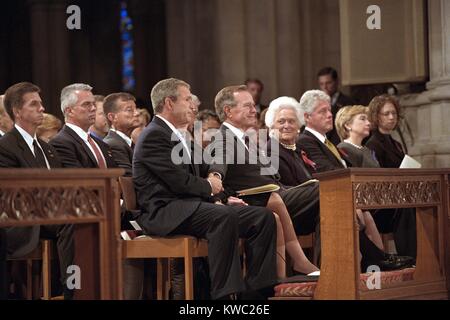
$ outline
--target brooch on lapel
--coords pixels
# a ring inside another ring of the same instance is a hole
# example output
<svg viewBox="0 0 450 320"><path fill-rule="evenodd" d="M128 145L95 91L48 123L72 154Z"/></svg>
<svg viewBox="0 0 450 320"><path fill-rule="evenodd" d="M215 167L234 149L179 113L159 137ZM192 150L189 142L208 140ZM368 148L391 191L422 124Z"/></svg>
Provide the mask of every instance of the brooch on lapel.
<svg viewBox="0 0 450 320"><path fill-rule="evenodd" d="M52 151L50 150L52 149L47 149L48 156L51 158L54 158L54 155Z"/></svg>
<svg viewBox="0 0 450 320"><path fill-rule="evenodd" d="M306 152L302 150L301 153L302 158L305 164L311 167L316 171L316 167L317 167L316 163L312 161L312 160L308 158Z"/></svg>

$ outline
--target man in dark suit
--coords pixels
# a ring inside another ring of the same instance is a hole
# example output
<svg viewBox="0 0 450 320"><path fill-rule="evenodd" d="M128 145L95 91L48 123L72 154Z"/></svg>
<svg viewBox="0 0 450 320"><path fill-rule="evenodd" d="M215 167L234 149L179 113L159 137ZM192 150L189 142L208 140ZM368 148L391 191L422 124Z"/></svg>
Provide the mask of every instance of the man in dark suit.
<svg viewBox="0 0 450 320"><path fill-rule="evenodd" d="M281 187L279 194L275 193L257 196L248 199L249 204L266 206L268 201L280 201L289 214L286 221L292 220L298 230L305 234L314 233L318 220L319 209L318 204L319 200L318 183L303 187L287 188L279 182L278 169L278 158L267 158L262 150L257 149L251 130L256 123L256 111L253 100L246 86L231 86L222 89L216 96L215 102L216 112L223 122L218 133L213 137L213 141L207 149L212 161L209 170L210 176L215 174L221 178L227 191L236 192L240 190L256 187L268 184L275 184ZM315 269L306 257L294 259L294 267L298 272L308 273ZM291 253L301 251L290 247L299 245L293 229L289 239L296 244L286 241L286 246Z"/></svg>
<svg viewBox="0 0 450 320"><path fill-rule="evenodd" d="M275 253L276 239L275 222L272 212L264 208L246 206L238 199L229 197L228 202L235 205L221 205L213 203L213 196L219 194L223 189L220 179L213 177L206 179L199 176L201 162L201 147L192 148L192 144L180 133L179 128L185 127L193 110L189 85L181 80L167 79L161 81L154 86L151 93L152 102L156 117L144 130L136 146L133 161L133 178L137 192L138 202L143 213L137 221L147 234L163 236L182 234L208 239L208 256L211 284L211 297L216 299L246 290L258 290L276 284L276 258ZM244 282L241 273L240 260L238 252L238 241L240 237L246 239L245 244L247 255L247 275Z"/></svg>
<svg viewBox="0 0 450 320"><path fill-rule="evenodd" d="M306 152L308 156L314 163L314 167L307 166L311 173L328 171L338 169L346 168L346 163L341 157L336 147L327 137L327 133L333 129L333 120L329 96L322 91L318 90L311 90L304 93L300 101L300 106L304 115L305 127L304 131L300 134L298 142L300 148Z"/></svg>
<svg viewBox="0 0 450 320"><path fill-rule="evenodd" d="M119 167L125 169L125 176L132 176L132 163L134 144L132 143L131 136L132 131L139 126L138 112L136 106L135 99L131 94L125 93L114 93L107 96L104 101L103 107L110 129L107 135L103 140L105 142L110 146L116 163Z"/></svg>
<svg viewBox="0 0 450 320"><path fill-rule="evenodd" d="M325 67L320 70L317 75L318 80L319 88L330 96L331 102L331 108L333 123L337 113L339 109L345 106L354 105L353 100L338 90L338 86L339 80L337 71L333 68L329 67ZM332 143L336 145L340 143L340 139L334 127L330 132L327 133L327 137Z"/></svg>
<svg viewBox="0 0 450 320"><path fill-rule="evenodd" d="M331 109L329 96L319 90L311 90L305 92L300 100L300 107L304 115L304 120L306 126L304 132L299 136L298 144L307 154L309 158L313 163L312 167L309 167L312 172L324 172L346 168L346 162L342 159L338 150L326 137L326 133L330 131L333 126ZM400 263L399 258L387 255L381 250L369 239L364 231L359 232L360 249L362 256L362 266L363 272L369 265L379 265L383 270L393 268Z"/></svg>
<svg viewBox="0 0 450 320"><path fill-rule="evenodd" d="M279 182L278 163L270 160L278 160L277 143L273 151L274 157L267 158L262 150L258 150L252 138L252 127L256 122L256 111L252 105L254 104L246 86L231 86L223 89L216 95L216 112L223 122L219 132L214 136L213 141L207 151L214 158L220 152L219 158L209 168L210 174L215 172L220 175L225 186L230 188L234 191L256 187L267 184L276 184L281 186L280 194L297 229L303 234L307 234L313 232L317 223L319 195L318 190L318 184L313 184L304 187L290 188L285 187ZM245 141L246 136L249 141Z"/></svg>
<svg viewBox="0 0 450 320"><path fill-rule="evenodd" d="M248 90L252 96L255 104L255 107L259 118L260 113L267 108L267 106L261 104L261 100L262 94L264 90L264 85L261 80L260 80L256 78L250 78L245 81L245 84L248 88Z"/></svg>
<svg viewBox="0 0 450 320"><path fill-rule="evenodd" d="M36 130L43 120L44 108L39 94L40 89L32 83L23 82L11 86L5 93L4 104L7 111L15 123L14 128L0 139L0 167L9 168L43 168L48 169L61 167L61 163L54 149L49 145L36 137ZM73 262L73 228L70 224L60 226L39 226L14 228L6 228L7 245L9 257L23 257L32 251L37 247L40 237L56 239L64 288L66 294L65 282L67 275L66 270Z"/></svg>
<svg viewBox="0 0 450 320"><path fill-rule="evenodd" d="M61 131L49 142L56 150L62 161L63 168L100 168L102 169L116 167L112 152L107 144L99 139L88 134L88 129L95 121L96 113L96 109L94 97L92 93L92 87L86 84L73 84L63 88L61 95L61 108L65 118L65 124Z"/></svg>

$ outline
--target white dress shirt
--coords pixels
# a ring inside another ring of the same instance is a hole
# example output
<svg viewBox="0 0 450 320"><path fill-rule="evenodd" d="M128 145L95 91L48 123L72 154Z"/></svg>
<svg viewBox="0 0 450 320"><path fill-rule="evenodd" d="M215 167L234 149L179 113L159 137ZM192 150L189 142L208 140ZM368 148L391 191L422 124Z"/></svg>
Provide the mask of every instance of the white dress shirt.
<svg viewBox="0 0 450 320"><path fill-rule="evenodd" d="M116 133L122 138L123 138L129 147L131 147L132 143L132 139L129 137L124 133L120 131L113 128L110 129L110 130Z"/></svg>
<svg viewBox="0 0 450 320"><path fill-rule="evenodd" d="M36 133L33 138L29 133L19 126L20 125L15 124L15 127L19 132L23 138L30 149L33 155L36 157L33 143L35 139L37 143L37 144L41 150L42 153L44 157L46 163L47 169L50 169L50 166L46 156L42 148L42 147L36 137Z"/></svg>
<svg viewBox="0 0 450 320"><path fill-rule="evenodd" d="M163 117L159 115L156 115L156 116L166 123L169 127L176 135L181 142L183 146L187 152L190 160L191 158L191 151L187 144L186 140L182 133L171 123Z"/></svg>
<svg viewBox="0 0 450 320"><path fill-rule="evenodd" d="M245 132L238 128L237 128L229 123L225 121L223 124L224 125L232 131L234 135L236 135L239 140L240 140L247 150L248 150L248 146L246 144L244 139L245 135Z"/></svg>

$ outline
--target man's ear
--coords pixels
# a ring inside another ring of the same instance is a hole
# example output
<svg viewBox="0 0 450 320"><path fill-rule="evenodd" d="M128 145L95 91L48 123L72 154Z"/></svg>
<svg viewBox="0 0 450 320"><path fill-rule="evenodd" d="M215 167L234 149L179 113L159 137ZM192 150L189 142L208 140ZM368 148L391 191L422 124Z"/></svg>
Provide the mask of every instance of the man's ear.
<svg viewBox="0 0 450 320"><path fill-rule="evenodd" d="M229 106L224 106L223 110L226 117L226 118L230 118L231 112L231 107Z"/></svg>
<svg viewBox="0 0 450 320"><path fill-rule="evenodd" d="M305 112L304 114L304 118L305 126L307 123L308 118L309 120L310 115Z"/></svg>
<svg viewBox="0 0 450 320"><path fill-rule="evenodd" d="M106 116L110 123L112 123L115 118L115 116L116 114L111 112L106 115Z"/></svg>
<svg viewBox="0 0 450 320"><path fill-rule="evenodd" d="M12 110L12 111L14 115L14 119L17 119L18 117L18 113L19 109L17 107L13 107Z"/></svg>
<svg viewBox="0 0 450 320"><path fill-rule="evenodd" d="M173 101L170 97L166 97L164 100L164 105L169 107L169 110L172 110L173 108Z"/></svg>

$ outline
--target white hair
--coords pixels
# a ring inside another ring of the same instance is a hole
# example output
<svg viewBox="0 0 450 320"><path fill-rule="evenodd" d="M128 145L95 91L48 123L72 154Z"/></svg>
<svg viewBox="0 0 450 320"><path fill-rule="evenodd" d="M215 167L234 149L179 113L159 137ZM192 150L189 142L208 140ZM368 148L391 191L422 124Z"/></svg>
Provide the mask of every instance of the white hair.
<svg viewBox="0 0 450 320"><path fill-rule="evenodd" d="M61 109L64 116L65 114L65 110L69 107L75 105L78 100L78 96L76 92L79 91L92 91L92 87L86 84L80 83L75 83L77 84L72 84L67 86L62 89L61 94Z"/></svg>
<svg viewBox="0 0 450 320"><path fill-rule="evenodd" d="M192 100L193 102L196 106L197 107L201 105L201 102L197 96L193 94L191 94Z"/></svg>
<svg viewBox="0 0 450 320"><path fill-rule="evenodd" d="M286 109L290 109L294 110L297 118L299 122L300 128L303 124L302 115L298 101L294 98L285 96L282 96L272 101L269 106L266 113L265 118L265 124L270 130L274 124L276 117L281 110Z"/></svg>
<svg viewBox="0 0 450 320"><path fill-rule="evenodd" d="M318 102L321 101L331 102L329 95L324 92L320 90L309 90L304 93L301 98L300 101L299 106L300 104L301 116L303 122L304 120L304 114L310 114L315 111L314 110L316 107Z"/></svg>

